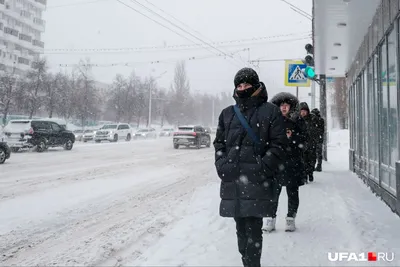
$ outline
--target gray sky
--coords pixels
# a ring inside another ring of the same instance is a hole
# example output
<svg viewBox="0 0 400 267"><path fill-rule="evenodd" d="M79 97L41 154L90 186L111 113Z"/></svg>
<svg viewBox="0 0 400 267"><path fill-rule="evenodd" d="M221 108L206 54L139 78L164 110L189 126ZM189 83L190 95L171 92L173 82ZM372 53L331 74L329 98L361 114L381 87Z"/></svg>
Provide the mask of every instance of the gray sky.
<svg viewBox="0 0 400 267"><path fill-rule="evenodd" d="M189 32L198 36L205 41L221 42L257 38L262 38L251 42L239 42L229 46L217 47L225 53L236 52L236 63L214 54L222 54L214 49L183 49L172 51L148 50L114 53L85 52L70 54L60 51L63 54L54 54L53 49L93 49L116 48L133 48L151 46L193 45L193 43L130 9L114 0L49 0L44 16L46 23L46 31L43 37L46 54L52 71L65 70L70 71L71 67L59 67L60 64L76 64L82 58L90 57L92 63L100 65L92 70L96 80L110 84L117 73L128 75L134 70L139 75L143 77L151 74L155 76L167 71L158 81L159 86L168 88L172 80L176 60L198 57L186 63L192 90L198 90L210 93L233 90L233 78L237 70L241 68L249 58L249 51L238 51L250 47L250 59L275 59L305 57L305 44L311 42L311 38L298 40L307 36L307 32L311 32L311 21L291 10L288 5L279 0L196 0L149 0L151 3L177 18L201 34L200 36L188 28ZM270 95L282 90L295 92L295 88L284 89L284 61L259 63L259 76L267 85ZM197 43L201 43L155 15L148 12L132 0L120 0ZM312 0L289 0L289 2L296 5L311 14ZM137 0L180 26L185 27L144 0ZM310 89L300 88L301 92L300 96L306 96ZM154 64L150 61L169 61ZM119 63L119 66L109 66L114 63ZM268 36L282 36L267 39Z"/></svg>

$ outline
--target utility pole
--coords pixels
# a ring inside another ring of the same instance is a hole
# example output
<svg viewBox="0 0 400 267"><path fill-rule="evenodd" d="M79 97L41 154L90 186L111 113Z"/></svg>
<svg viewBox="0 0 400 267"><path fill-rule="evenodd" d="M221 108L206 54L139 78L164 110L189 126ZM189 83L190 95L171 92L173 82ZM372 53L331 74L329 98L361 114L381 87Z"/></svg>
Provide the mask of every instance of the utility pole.
<svg viewBox="0 0 400 267"><path fill-rule="evenodd" d="M212 127L216 126L215 125L215 98L213 98L212 103Z"/></svg>
<svg viewBox="0 0 400 267"><path fill-rule="evenodd" d="M147 127L150 128L151 126L152 106L152 88L150 80L149 82L149 102L148 119L148 123Z"/></svg>
<svg viewBox="0 0 400 267"><path fill-rule="evenodd" d="M321 74L320 77L320 112L323 119L324 117L325 121L324 137L323 148L323 158L326 162L327 160L327 140L328 136L327 129L327 107L326 88L326 76L325 74Z"/></svg>
<svg viewBox="0 0 400 267"><path fill-rule="evenodd" d="M312 109L316 107L316 92L315 92L316 90L315 81L311 81L311 107Z"/></svg>

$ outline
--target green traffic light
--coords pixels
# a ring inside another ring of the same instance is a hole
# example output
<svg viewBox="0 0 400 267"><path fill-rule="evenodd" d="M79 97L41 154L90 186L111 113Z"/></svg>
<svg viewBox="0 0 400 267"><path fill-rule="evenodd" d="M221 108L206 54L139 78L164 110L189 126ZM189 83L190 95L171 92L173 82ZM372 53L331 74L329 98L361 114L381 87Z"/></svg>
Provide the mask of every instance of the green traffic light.
<svg viewBox="0 0 400 267"><path fill-rule="evenodd" d="M313 68L308 66L307 66L305 70L305 73L307 77L311 79L315 78L316 74L315 76L315 72Z"/></svg>

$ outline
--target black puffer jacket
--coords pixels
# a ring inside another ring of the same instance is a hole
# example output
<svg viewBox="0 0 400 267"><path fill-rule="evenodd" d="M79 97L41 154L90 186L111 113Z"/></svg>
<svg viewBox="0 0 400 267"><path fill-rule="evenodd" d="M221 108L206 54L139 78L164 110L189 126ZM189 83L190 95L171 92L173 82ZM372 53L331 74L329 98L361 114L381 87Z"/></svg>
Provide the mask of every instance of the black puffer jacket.
<svg viewBox="0 0 400 267"><path fill-rule="evenodd" d="M304 181L307 179L303 157L303 153L306 149L308 136L306 123L303 118L300 117L298 107L299 102L296 96L286 92L282 92L274 96L271 100L272 103L279 107L283 103L290 104L290 111L288 117L284 117L285 128L292 133L287 147L286 150L286 156L284 168L277 176L279 183L283 186L299 186L304 185Z"/></svg>
<svg viewBox="0 0 400 267"><path fill-rule="evenodd" d="M316 116L316 119L317 123L316 127L318 131L318 143L322 144L324 139L325 125L325 120L321 117L320 112L319 110L315 108L310 112Z"/></svg>
<svg viewBox="0 0 400 267"><path fill-rule="evenodd" d="M302 118L305 120L309 137L307 141L308 143L308 149L315 149L317 144L319 143L320 137L320 133L318 127L318 123L319 125L318 119L314 114L310 113L310 110L307 103L302 101L299 105L299 110L303 109L308 111L308 115Z"/></svg>
<svg viewBox="0 0 400 267"><path fill-rule="evenodd" d="M274 179L279 168L283 164L284 156L284 148L287 143L282 113L276 106L267 102L268 98L265 86L261 83L262 89L259 95L244 99L234 97L244 116L255 133L259 136L265 152L260 156L253 141L241 124L234 111L233 106L229 106L222 111L219 117L219 122L214 145L216 153L215 158L215 165L221 181L220 198L221 196L220 215L224 217L264 217L268 216L269 205L276 199L276 189L277 183Z"/></svg>

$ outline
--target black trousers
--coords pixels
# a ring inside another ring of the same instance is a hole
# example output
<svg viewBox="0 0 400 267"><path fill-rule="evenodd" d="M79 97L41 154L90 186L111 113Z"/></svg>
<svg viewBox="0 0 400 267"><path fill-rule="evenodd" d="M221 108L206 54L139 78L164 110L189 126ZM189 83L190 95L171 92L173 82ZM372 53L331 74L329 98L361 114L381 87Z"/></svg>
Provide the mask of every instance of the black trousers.
<svg viewBox="0 0 400 267"><path fill-rule="evenodd" d="M286 190L288 198L288 210L287 217L290 217L295 218L298 210L299 204L299 187L297 186L286 186ZM272 203L271 204L271 209L270 216L275 219L277 211L278 207L278 202L280 194L282 190L282 186L277 187L277 201Z"/></svg>
<svg viewBox="0 0 400 267"><path fill-rule="evenodd" d="M262 234L263 219L255 217L244 217L242 218L235 218L236 224L238 247L240 253L242 257L243 266L248 267L260 267L261 265L262 243L263 239Z"/></svg>
<svg viewBox="0 0 400 267"><path fill-rule="evenodd" d="M318 143L316 146L316 150L317 162L318 165L322 165L322 161L323 155L322 153L323 145L322 143Z"/></svg>
<svg viewBox="0 0 400 267"><path fill-rule="evenodd" d="M317 157L316 152L316 145L314 145L310 147L304 152L304 159L305 169L306 175L313 175L313 173L315 169L316 161Z"/></svg>

